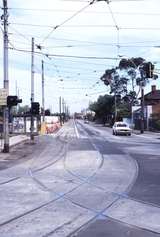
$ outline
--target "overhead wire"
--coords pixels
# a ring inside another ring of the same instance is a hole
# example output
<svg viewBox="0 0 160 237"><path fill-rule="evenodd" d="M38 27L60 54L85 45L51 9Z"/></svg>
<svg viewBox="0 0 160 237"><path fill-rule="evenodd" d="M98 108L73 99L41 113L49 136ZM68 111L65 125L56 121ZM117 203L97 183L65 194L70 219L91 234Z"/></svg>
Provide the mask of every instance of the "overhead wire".
<svg viewBox="0 0 160 237"><path fill-rule="evenodd" d="M93 4L93 1L91 1L91 2L79 10L71 16L58 25L53 28L43 40L42 43L44 43L56 29L60 27L69 21L82 12L86 9L92 4Z"/></svg>
<svg viewBox="0 0 160 237"><path fill-rule="evenodd" d="M45 53L36 51L33 53L37 54L42 55L48 57L57 57L62 58L60 57L64 58L62 57L66 58L70 58L85 59L90 59L105 60L116 60L120 58L116 57L106 57L90 56L85 56L71 55L59 54L55 54ZM32 53L32 52L33 51L29 50L14 48L9 48L9 49L25 53Z"/></svg>
<svg viewBox="0 0 160 237"><path fill-rule="evenodd" d="M58 9L46 9L42 8L44 9L32 8L24 8L12 7L7 8L10 10L28 11L34 11L39 12L37 11L44 12L74 12L74 10L70 10ZM142 16L142 15L146 16L150 15L151 16L160 16L160 13L156 12L158 13L146 12L132 12L126 11L128 12L124 12L120 11L122 12L113 11L113 14L124 15L138 15ZM106 14L106 12L104 11L86 11L83 13L89 14L87 13L94 14ZM1 6L0 8L2 8Z"/></svg>
<svg viewBox="0 0 160 237"><path fill-rule="evenodd" d="M30 42L32 41L30 39L26 37L27 36L23 34L16 29L12 26L10 24L8 25L9 27L10 28L14 31L20 36L26 40Z"/></svg>
<svg viewBox="0 0 160 237"><path fill-rule="evenodd" d="M111 6L110 5L110 1L108 0L104 1L106 2L110 13L115 26L117 33L117 47L116 45L117 49L117 55L119 55L120 47L120 29L117 22L112 10Z"/></svg>

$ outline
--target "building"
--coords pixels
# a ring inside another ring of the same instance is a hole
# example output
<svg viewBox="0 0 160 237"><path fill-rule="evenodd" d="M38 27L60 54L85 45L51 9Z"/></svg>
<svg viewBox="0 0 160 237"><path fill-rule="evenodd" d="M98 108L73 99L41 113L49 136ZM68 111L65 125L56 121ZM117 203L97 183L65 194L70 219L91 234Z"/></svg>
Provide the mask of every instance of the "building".
<svg viewBox="0 0 160 237"><path fill-rule="evenodd" d="M155 85L152 85L151 90L150 92L144 95L144 128L148 130L160 130L160 90L157 90ZM133 111L133 122L135 126L135 129L140 129L141 110L141 109L140 105L139 108L131 110ZM142 99L140 98L139 98L140 100ZM159 126L158 124L159 122Z"/></svg>

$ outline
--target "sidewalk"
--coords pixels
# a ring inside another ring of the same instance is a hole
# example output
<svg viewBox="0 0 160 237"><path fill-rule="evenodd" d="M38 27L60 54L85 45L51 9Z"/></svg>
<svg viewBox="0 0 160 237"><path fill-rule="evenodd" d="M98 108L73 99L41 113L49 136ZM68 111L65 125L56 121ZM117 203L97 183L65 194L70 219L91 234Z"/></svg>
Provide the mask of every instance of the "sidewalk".
<svg viewBox="0 0 160 237"><path fill-rule="evenodd" d="M160 139L160 132L145 131L143 132L145 133L141 133L140 130L133 130L133 134L143 137L149 137L150 138L151 137L159 139L158 138Z"/></svg>
<svg viewBox="0 0 160 237"><path fill-rule="evenodd" d="M9 138L9 146L12 147L24 141L29 140L29 136L25 135L16 135ZM3 139L0 139L0 148L3 149L4 141Z"/></svg>

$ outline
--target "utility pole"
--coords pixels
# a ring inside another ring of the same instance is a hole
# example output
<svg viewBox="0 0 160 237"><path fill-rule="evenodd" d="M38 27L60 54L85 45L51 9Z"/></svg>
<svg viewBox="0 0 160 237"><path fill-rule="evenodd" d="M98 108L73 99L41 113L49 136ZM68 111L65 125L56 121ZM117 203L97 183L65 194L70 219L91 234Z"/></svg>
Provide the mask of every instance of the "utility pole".
<svg viewBox="0 0 160 237"><path fill-rule="evenodd" d="M65 116L64 118L65 110L65 106L64 97L62 100L62 107L63 119L62 120L64 125L64 120Z"/></svg>
<svg viewBox="0 0 160 237"><path fill-rule="evenodd" d="M60 124L62 127L62 111L61 104L62 106L61 95L59 98L59 106L60 120Z"/></svg>
<svg viewBox="0 0 160 237"><path fill-rule="evenodd" d="M115 92L114 99L114 107L115 105L114 112L114 122L116 122L117 118L117 101L116 94Z"/></svg>
<svg viewBox="0 0 160 237"><path fill-rule="evenodd" d="M142 84L141 86L141 121L140 119L141 123L140 126L140 130L141 134L144 133L144 89Z"/></svg>
<svg viewBox="0 0 160 237"><path fill-rule="evenodd" d="M32 107L32 102L34 102L34 39L32 36L32 41L31 52L32 50L31 59L31 109ZM34 138L34 117L32 113L32 110L31 113L31 121L30 134L30 138L33 142Z"/></svg>
<svg viewBox="0 0 160 237"><path fill-rule="evenodd" d="M42 59L42 118L43 116L42 121L45 122L45 104L44 91L44 62Z"/></svg>
<svg viewBox="0 0 160 237"><path fill-rule="evenodd" d="M8 95L9 93L9 88L8 71L8 11L7 0L3 0L3 14L1 18L3 20L4 30L3 34L4 46L4 64L3 62L4 70L4 89L6 89ZM9 111L7 106L5 106L3 112L3 129L4 143L4 147L3 151L4 153L8 153L9 151Z"/></svg>

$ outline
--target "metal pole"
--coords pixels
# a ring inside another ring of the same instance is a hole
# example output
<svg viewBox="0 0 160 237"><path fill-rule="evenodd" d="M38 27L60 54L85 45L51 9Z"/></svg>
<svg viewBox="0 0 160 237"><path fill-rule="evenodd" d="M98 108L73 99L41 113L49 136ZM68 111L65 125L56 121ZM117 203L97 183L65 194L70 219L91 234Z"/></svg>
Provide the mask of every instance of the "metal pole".
<svg viewBox="0 0 160 237"><path fill-rule="evenodd" d="M62 113L61 108L62 103L61 100L61 95L59 98L59 106L60 120L60 124L62 127L62 115L61 117Z"/></svg>
<svg viewBox="0 0 160 237"><path fill-rule="evenodd" d="M42 59L42 114L43 118L42 119L44 123L45 121L45 105L44 92L44 62Z"/></svg>
<svg viewBox="0 0 160 237"><path fill-rule="evenodd" d="M64 97L62 100L62 107L63 119L63 125L64 123L64 116L65 110L65 106Z"/></svg>
<svg viewBox="0 0 160 237"><path fill-rule="evenodd" d="M144 89L142 85L141 86L141 126L140 124L141 127L140 132L143 133L144 133Z"/></svg>
<svg viewBox="0 0 160 237"><path fill-rule="evenodd" d="M3 16L2 16L4 27L4 31L3 35L4 41L4 89L6 89L7 90L7 94L9 94L9 88L8 71L8 13L7 0L3 0ZM3 122L4 126L3 130L4 140L4 147L3 151L4 153L8 153L9 151L9 114L8 107L5 107L3 111Z"/></svg>
<svg viewBox="0 0 160 237"><path fill-rule="evenodd" d="M32 44L31 48L32 52L31 57L31 105L32 107L32 102L34 102L34 39L32 36ZM31 123L30 134L30 138L33 142L34 138L34 118L31 112Z"/></svg>
<svg viewBox="0 0 160 237"><path fill-rule="evenodd" d="M115 108L115 115L114 122L116 122L117 118L117 106L116 93L115 96L114 100Z"/></svg>

